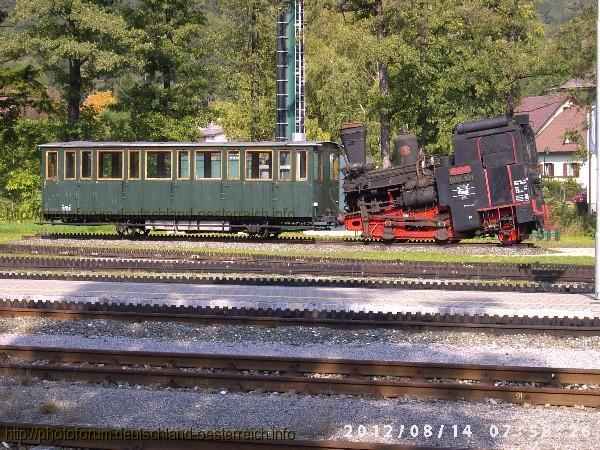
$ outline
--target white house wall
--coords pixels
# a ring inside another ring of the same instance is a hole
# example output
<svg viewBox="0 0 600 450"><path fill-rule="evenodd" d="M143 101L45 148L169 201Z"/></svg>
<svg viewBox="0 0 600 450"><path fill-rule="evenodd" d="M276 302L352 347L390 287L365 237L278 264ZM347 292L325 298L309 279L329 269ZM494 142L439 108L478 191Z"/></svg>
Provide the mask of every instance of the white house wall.
<svg viewBox="0 0 600 450"><path fill-rule="evenodd" d="M568 164L577 163L581 164L579 176L576 181L582 184L584 188L588 186L587 164L580 161L575 161L571 159L572 153L552 153L545 155L542 153L538 153L538 164L553 164L554 168L553 176L559 178L569 176L569 173L564 173L564 163Z"/></svg>

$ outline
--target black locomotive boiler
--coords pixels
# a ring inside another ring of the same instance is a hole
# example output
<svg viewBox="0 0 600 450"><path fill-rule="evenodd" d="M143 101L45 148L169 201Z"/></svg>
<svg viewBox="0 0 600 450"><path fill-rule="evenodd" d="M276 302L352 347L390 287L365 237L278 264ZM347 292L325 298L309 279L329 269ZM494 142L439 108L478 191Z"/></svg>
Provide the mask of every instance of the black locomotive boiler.
<svg viewBox="0 0 600 450"><path fill-rule="evenodd" d="M344 225L347 230L360 231L364 238L377 238L387 242L417 240L434 240L439 243L454 242L479 234L496 235L502 244L509 245L520 242L527 234L543 226L546 210L543 200L534 134L527 115L515 115L462 123L456 127L453 137L453 157L426 157L420 152L416 137L409 134L402 135L396 140L394 164L391 168L377 169L371 164L366 164L366 128L360 124L347 124L341 132L349 163L344 170L344 191L346 206Z"/></svg>

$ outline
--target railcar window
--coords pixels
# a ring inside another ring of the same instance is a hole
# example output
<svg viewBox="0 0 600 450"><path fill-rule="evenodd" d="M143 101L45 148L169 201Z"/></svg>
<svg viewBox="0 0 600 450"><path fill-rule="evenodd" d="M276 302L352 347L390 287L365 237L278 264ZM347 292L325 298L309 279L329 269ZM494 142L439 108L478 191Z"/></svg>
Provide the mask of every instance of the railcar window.
<svg viewBox="0 0 600 450"><path fill-rule="evenodd" d="M97 179L121 179L123 175L123 155L122 151L98 151L98 162Z"/></svg>
<svg viewBox="0 0 600 450"><path fill-rule="evenodd" d="M91 179L92 175L91 170L92 172L92 158L91 151L82 151L81 156L81 179Z"/></svg>
<svg viewBox="0 0 600 450"><path fill-rule="evenodd" d="M171 167L172 159L171 151L146 151L146 179L171 179L172 175Z"/></svg>
<svg viewBox="0 0 600 450"><path fill-rule="evenodd" d="M227 177L228 180L240 180L240 151L229 151L228 154Z"/></svg>
<svg viewBox="0 0 600 450"><path fill-rule="evenodd" d="M46 179L58 179L58 152L54 151L49 151L46 155Z"/></svg>
<svg viewBox="0 0 600 450"><path fill-rule="evenodd" d="M333 181L337 181L339 180L340 168L340 164L339 155L335 153L330 153L330 180Z"/></svg>
<svg viewBox="0 0 600 450"><path fill-rule="evenodd" d="M291 180L291 151L285 151L281 150L283 151L279 151L279 172L278 176L279 180L286 181Z"/></svg>
<svg viewBox="0 0 600 450"><path fill-rule="evenodd" d="M128 177L131 180L135 180L140 179L140 151L129 151Z"/></svg>
<svg viewBox="0 0 600 450"><path fill-rule="evenodd" d="M253 151L248 150L246 153L246 179L251 180L271 180L273 172L273 155L271 151Z"/></svg>
<svg viewBox="0 0 600 450"><path fill-rule="evenodd" d="M190 174L189 165L189 151L185 150L179 150L178 153L178 160L177 179L189 179Z"/></svg>
<svg viewBox="0 0 600 450"><path fill-rule="evenodd" d="M196 171L196 179L221 179L221 151L196 151L196 157L195 161Z"/></svg>
<svg viewBox="0 0 600 450"><path fill-rule="evenodd" d="M322 181L323 179L323 155L321 151L317 151L316 153L316 157L314 159L314 174L315 180Z"/></svg>
<svg viewBox="0 0 600 450"><path fill-rule="evenodd" d="M71 180L76 178L76 153L73 151L65 151L65 167L64 178Z"/></svg>
<svg viewBox="0 0 600 450"><path fill-rule="evenodd" d="M297 153L296 176L297 180L302 181L307 180L308 177L307 168L308 152L305 150L299 150Z"/></svg>

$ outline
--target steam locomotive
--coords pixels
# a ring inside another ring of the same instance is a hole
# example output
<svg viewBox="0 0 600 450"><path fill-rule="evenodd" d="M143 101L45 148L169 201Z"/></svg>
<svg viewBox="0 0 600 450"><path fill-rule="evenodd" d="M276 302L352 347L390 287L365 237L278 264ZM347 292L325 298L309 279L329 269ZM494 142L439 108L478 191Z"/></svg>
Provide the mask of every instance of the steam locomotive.
<svg viewBox="0 0 600 450"><path fill-rule="evenodd" d="M517 244L529 233L543 226L546 210L543 200L534 134L529 124L529 115L515 115L475 121L459 124L454 131L453 142L454 156L425 157L420 150L415 135L404 134L396 138L393 167L378 169L366 162L366 128L360 123L345 124L341 132L342 142L346 149L349 164L343 169L345 177L343 187L345 202L344 226L347 230L360 231L363 237L380 239L387 243L417 240L434 240L438 243L456 242L477 235L496 235L503 245Z"/></svg>

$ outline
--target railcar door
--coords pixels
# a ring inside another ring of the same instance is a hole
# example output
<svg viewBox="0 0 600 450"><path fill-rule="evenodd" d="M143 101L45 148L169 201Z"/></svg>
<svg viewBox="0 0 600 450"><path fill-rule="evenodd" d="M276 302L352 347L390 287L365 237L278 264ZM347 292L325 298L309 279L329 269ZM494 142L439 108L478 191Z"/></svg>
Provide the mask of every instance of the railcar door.
<svg viewBox="0 0 600 450"><path fill-rule="evenodd" d="M44 178L43 189L43 209L45 214L58 214L61 212L59 172L59 150L50 149L48 150L44 150L43 165Z"/></svg>
<svg viewBox="0 0 600 450"><path fill-rule="evenodd" d="M93 170L94 164L94 154L95 152L90 149L82 149L79 153L79 173L78 192L78 212L80 216L85 216L91 219L95 215Z"/></svg>
<svg viewBox="0 0 600 450"><path fill-rule="evenodd" d="M143 190L141 178L141 150L137 149L130 149L127 151L126 170L126 179L124 183L123 199L124 203L123 211L125 216L134 221L137 220L141 221L143 212Z"/></svg>
<svg viewBox="0 0 600 450"><path fill-rule="evenodd" d="M171 220L174 209L174 204L173 162L174 158L172 150L168 149L155 149L147 149L143 151L144 165L143 199L144 215L156 219Z"/></svg>
<svg viewBox="0 0 600 450"><path fill-rule="evenodd" d="M313 185L311 168L312 166L312 160L315 156L312 146L311 147L298 148L295 152L294 164L295 164L294 174L295 180L293 186L293 194L290 200L292 206L288 206L294 217L303 218L310 221L313 215L314 209Z"/></svg>
<svg viewBox="0 0 600 450"><path fill-rule="evenodd" d="M194 216L201 220L220 219L223 214L221 202L221 195L223 172L223 152L218 149L196 149L194 153L194 176L193 189L191 194L192 198L192 211Z"/></svg>
<svg viewBox="0 0 600 450"><path fill-rule="evenodd" d="M192 149L181 148L176 150L175 157L176 163L175 171L174 192L173 205L174 213L178 220L187 220L191 218L192 214L192 162Z"/></svg>
<svg viewBox="0 0 600 450"><path fill-rule="evenodd" d="M328 194L327 190L328 184L326 179L328 169L327 152L324 151L322 147L316 147L313 152L313 165L312 169L313 189L313 216L321 216L325 214L326 205L326 201Z"/></svg>
<svg viewBox="0 0 600 450"><path fill-rule="evenodd" d="M275 194L274 193L274 150L265 148L264 149L248 148L244 150L244 179L241 200L242 198L243 214L252 223L263 223L269 221L273 216Z"/></svg>
<svg viewBox="0 0 600 450"><path fill-rule="evenodd" d="M243 215L242 188L242 153L240 149L229 149L224 153L225 161L225 170L221 187L221 203L224 217L234 221Z"/></svg>
<svg viewBox="0 0 600 450"><path fill-rule="evenodd" d="M78 213L79 207L79 183L78 185L76 166L77 168L77 152L71 149L67 150L66 149L62 151L63 165L62 182L59 183L60 187L61 211L64 216L74 216Z"/></svg>
<svg viewBox="0 0 600 450"><path fill-rule="evenodd" d="M273 185L273 214L278 221L288 221L292 217L297 217L294 204L297 196L303 194L295 192L294 177L294 150L290 148L281 148L276 150L276 176Z"/></svg>
<svg viewBox="0 0 600 450"><path fill-rule="evenodd" d="M116 219L122 216L124 173L124 150L103 150L96 151L96 174L94 203L96 214L103 219Z"/></svg>

